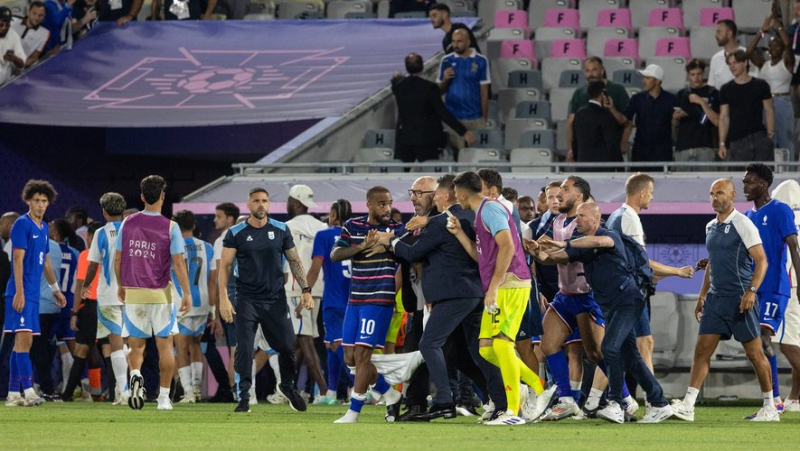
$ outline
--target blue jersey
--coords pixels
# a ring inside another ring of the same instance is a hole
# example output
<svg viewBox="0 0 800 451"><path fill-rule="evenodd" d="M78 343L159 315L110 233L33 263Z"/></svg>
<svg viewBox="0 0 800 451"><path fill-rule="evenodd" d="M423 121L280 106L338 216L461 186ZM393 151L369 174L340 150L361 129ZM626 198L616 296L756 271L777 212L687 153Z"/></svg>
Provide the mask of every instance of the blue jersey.
<svg viewBox="0 0 800 451"><path fill-rule="evenodd" d="M213 247L207 242L194 238L184 238L185 244L185 254L186 264L188 272L189 284L192 297L192 305L190 311L185 314L185 316L207 316L210 310L209 301L209 283L211 271L216 269L216 263L213 257ZM173 268L172 275L173 287L176 291L177 299L181 299L183 295L182 289Z"/></svg>
<svg viewBox="0 0 800 451"><path fill-rule="evenodd" d="M39 314L56 314L60 312L60 307L58 307L54 296L45 277L42 276L40 282ZM62 263L62 256L60 246L54 241L49 239L49 250L48 257L53 268L56 279L56 283L60 286L60 270Z"/></svg>
<svg viewBox="0 0 800 451"><path fill-rule="evenodd" d="M445 104L448 110L459 120L474 120L482 117L481 96L481 85L491 84L488 59L474 49L470 49L471 54L466 57L461 57L454 53L444 56L440 64L437 82L441 82L444 77L445 69L452 68L455 73L455 77L451 79L445 97Z"/></svg>
<svg viewBox="0 0 800 451"><path fill-rule="evenodd" d="M721 224L716 218L708 223L706 227L706 244L711 268L710 277L710 293L722 297L734 297L741 296L751 285L753 273L753 262L747 250L762 243L758 231L752 222L736 210L734 210Z"/></svg>
<svg viewBox="0 0 800 451"><path fill-rule="evenodd" d="M339 262L334 262L330 257L333 248L341 235L342 227L334 226L317 232L314 239L312 253L312 259L321 259L324 279L324 285L322 301L323 309L330 308L345 309L347 305L350 290L351 274L351 260Z"/></svg>
<svg viewBox="0 0 800 451"><path fill-rule="evenodd" d="M23 292L27 302L33 302L38 304L40 296L40 284L46 256L49 252L49 226L43 221L40 227L30 217L28 213L17 219L12 226L10 237L12 245L11 268L11 276L5 292L5 297L13 297L17 292L13 260L13 250L20 249L25 251L23 263Z"/></svg>
<svg viewBox="0 0 800 451"><path fill-rule="evenodd" d="M788 205L774 199L757 210L753 209L748 210L745 214L751 220L758 230L764 249L768 264L767 271L763 282L759 288L759 293L774 293L789 297L791 293L789 274L786 269L788 249L784 241L786 237L798 234L794 219L794 213Z"/></svg>
<svg viewBox="0 0 800 451"><path fill-rule="evenodd" d="M74 301L76 278L79 254L76 250L64 243L60 243L50 240L50 247L49 258L55 274L57 283L67 302L64 308L59 308L56 303L55 298L47 283L46 278L42 277L41 281L40 308L40 314L49 314L62 312L62 316L69 318Z"/></svg>

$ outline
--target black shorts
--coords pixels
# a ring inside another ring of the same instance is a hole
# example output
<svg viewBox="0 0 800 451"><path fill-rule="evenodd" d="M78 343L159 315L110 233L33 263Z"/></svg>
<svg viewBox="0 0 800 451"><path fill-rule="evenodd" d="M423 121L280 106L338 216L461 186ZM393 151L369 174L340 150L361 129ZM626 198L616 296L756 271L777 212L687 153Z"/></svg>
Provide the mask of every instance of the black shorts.
<svg viewBox="0 0 800 451"><path fill-rule="evenodd" d="M98 318L98 308L96 300L86 299L82 301L82 305L77 315L77 326L78 330L75 335L75 342L79 344L90 346L95 343L97 334Z"/></svg>

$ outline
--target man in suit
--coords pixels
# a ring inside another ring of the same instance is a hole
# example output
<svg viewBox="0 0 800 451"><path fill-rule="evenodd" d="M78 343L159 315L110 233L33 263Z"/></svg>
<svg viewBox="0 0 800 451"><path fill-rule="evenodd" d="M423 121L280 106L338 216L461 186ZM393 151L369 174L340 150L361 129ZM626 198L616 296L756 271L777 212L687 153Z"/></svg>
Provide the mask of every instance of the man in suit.
<svg viewBox="0 0 800 451"><path fill-rule="evenodd" d="M620 130L614 117L607 107L607 96L605 92L606 87L603 81L591 81L588 86L589 103L576 112L574 124L574 158L576 162L605 162L622 161L622 154L620 148Z"/></svg>
<svg viewBox="0 0 800 451"><path fill-rule="evenodd" d="M426 303L431 305L427 325L421 339L419 347L427 365L431 381L437 389L434 404L429 411L415 415L412 420L427 421L438 418L456 418L456 408L448 378L447 363L451 364L476 382L493 399L497 411L504 411L507 406L502 378L498 368L492 365L479 355L478 338L483 305L483 292L477 265L453 235L447 231L448 215L444 213L429 218L427 225L420 237L412 246L387 234L381 234L381 243L389 246L399 258L412 262L422 262L422 288ZM472 224L476 215L470 210L464 210L456 203L453 181L456 176L448 174L439 178L433 199L438 210L448 212L460 220L462 229L474 236ZM460 327L467 346L446 346L449 337ZM444 279L450 282L443 284Z"/></svg>
<svg viewBox="0 0 800 451"><path fill-rule="evenodd" d="M405 60L405 64L408 77L396 76L392 81L392 91L395 96L398 110L397 135L395 150L395 158L406 162L423 161L437 159L446 141L442 126L442 120L470 144L474 142L474 134L462 124L445 108L438 85L422 78L423 62L421 55L410 53Z"/></svg>

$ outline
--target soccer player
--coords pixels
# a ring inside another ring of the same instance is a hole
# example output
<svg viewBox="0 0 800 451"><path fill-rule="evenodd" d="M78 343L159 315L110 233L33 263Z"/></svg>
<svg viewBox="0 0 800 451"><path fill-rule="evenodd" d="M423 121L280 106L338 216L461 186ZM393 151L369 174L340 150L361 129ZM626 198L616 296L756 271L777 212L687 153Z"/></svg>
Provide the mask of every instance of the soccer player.
<svg viewBox="0 0 800 451"><path fill-rule="evenodd" d="M218 392L208 401L213 402L234 402L234 394L232 389L235 385L234 363L237 345L236 339L235 324L221 321L219 310L219 302L215 302L216 318L209 327L215 329L220 328L224 331L226 343L229 351L228 379L225 383L222 379L218 379ZM223 248L223 242L229 228L237 223L240 213L239 207L232 203L228 202L216 205L214 220L215 229L220 232L219 236L215 241L213 246L214 252L214 258L216 269L212 270L211 279L218 281L218 269L220 268ZM230 276L228 289L229 297L234 307L236 306L235 289L235 278ZM210 294L216 301L218 297L218 291ZM217 371L214 376L218 373L221 378L221 372ZM209 361L209 366L213 367Z"/></svg>
<svg viewBox="0 0 800 451"><path fill-rule="evenodd" d="M97 290L98 311L97 340L102 342L107 340L109 349L103 346L103 355L110 360L116 383L114 390L114 405L124 405L128 402L130 395L127 384L128 380L128 363L125 355L123 338L127 336L129 331L124 327L124 307L117 295L119 287L117 277L114 270L116 259L116 243L122 223L122 215L126 207L126 201L120 193L108 192L101 196L100 203L106 224L96 232L88 256L89 264L81 295L85 300L90 294L89 283L95 279L95 275L99 274ZM99 267L103 270L98 273Z"/></svg>
<svg viewBox="0 0 800 451"><path fill-rule="evenodd" d="M284 287L282 257L288 260L292 274L302 290L301 305L309 310L313 304L311 290L306 282L305 273L290 232L284 223L268 218L269 204L269 193L263 188L258 187L249 190L247 206L251 214L245 221L230 228L225 236L218 282L220 313L224 321L233 322L235 317L238 348L235 361L236 371L239 375L239 403L234 412L249 412L249 392L252 380L253 351L257 326L261 325L262 331L269 344L278 354L281 376L281 381L276 390L289 400L290 406L296 411L306 411L306 404L295 387L294 335ZM236 309L232 305L228 293L228 283L234 261L236 262Z"/></svg>
<svg viewBox="0 0 800 451"><path fill-rule="evenodd" d="M458 220L451 218L448 230L455 235L473 259L478 262L482 287L485 293L483 313L479 338L480 355L500 369L506 392L508 409L483 424L511 426L525 424L525 420L517 415L521 408L520 393L520 378L532 387L541 386L538 376L516 355L515 341L530 298L531 276L521 244L521 239L511 212L496 200L482 196L482 180L475 172L463 172L454 179L456 199L463 208L474 211L476 240L472 241L463 231Z"/></svg>
<svg viewBox="0 0 800 451"><path fill-rule="evenodd" d="M40 333L39 318L40 278L44 275L59 307L66 306L66 300L58 285L52 265L47 255L49 251L49 229L43 218L48 206L55 201L57 194L50 182L42 180L29 180L25 185L22 192L22 199L29 207L28 213L18 218L11 227L12 256L11 277L6 288L4 334L13 334L14 346L11 354L9 386L6 406L35 406L46 402L34 392L32 384L33 371L29 354L34 336Z"/></svg>
<svg viewBox="0 0 800 451"><path fill-rule="evenodd" d="M210 295L216 288L216 281L210 277L211 271L216 269L212 245L192 236L196 226L195 216L190 210L180 210L173 215L173 219L178 225L184 240L185 247L186 265L188 269L189 283L193 302L189 310L178 318L178 333L175 337L177 352L176 363L181 384L185 394L180 403L193 403L200 400L203 368L203 355L199 345L208 321L214 319L214 306L209 303ZM177 276L173 270L172 276L175 299L183 297Z"/></svg>
<svg viewBox="0 0 800 451"><path fill-rule="evenodd" d="M155 337L159 357L160 377L160 391L158 397L158 410L173 410L169 394L175 366L171 331L175 320L172 291L170 284L170 261L179 281L183 295L179 312L187 312L192 302L184 256L184 240L176 223L161 215L167 184L163 178L157 175L150 175L141 180L141 200L145 203L145 211L128 216L119 227L115 249L114 269L118 284L118 296L120 301L125 303L124 320L130 335L128 341L130 349L129 359L131 367L129 407L136 410L142 409L144 402L144 380L141 373L145 345L148 338Z"/></svg>
<svg viewBox="0 0 800 451"><path fill-rule="evenodd" d="M673 413L677 418L688 421L694 421L695 402L710 367L710 359L720 340L733 338L742 344L748 358L754 367L762 392L763 406L751 421L780 421L780 416L774 404L769 364L762 349L759 330L759 317L754 307L757 300L756 295L764 279L767 269L767 260L757 228L753 223L735 209L733 204L736 196L733 182L727 179L718 179L711 185L710 200L718 216L706 225L706 247L710 256L695 311L696 317L700 324L688 389L683 400L674 399L672 403Z"/></svg>
<svg viewBox="0 0 800 451"><path fill-rule="evenodd" d="M355 377L349 410L334 423L356 423L358 419L370 385L374 385L373 390L385 398L387 407L397 404L402 396L389 385L383 375L379 374L370 360L375 348L382 349L393 314L396 294L395 275L397 270L395 257L386 247L378 244L378 231L393 232L397 235L402 235L405 229L403 225L391 220L392 196L386 187L376 186L368 190L366 200L369 214L365 217L353 218L345 222L340 236L331 254L331 260L335 262L351 260L352 276L349 299L344 319L342 344L345 348L345 362Z"/></svg>
<svg viewBox="0 0 800 451"><path fill-rule="evenodd" d="M307 281L310 287L314 287L322 269L325 280L322 302L322 313L325 332L324 340L327 350L327 367L328 389L324 396L315 399L314 404L327 404L334 405L338 403L336 394L344 360L344 349L341 345L343 336L342 328L350 290L352 272L350 260L335 262L329 257L342 232L342 225L351 218L352 208L350 202L339 198L331 207L328 219L328 223L330 227L317 233L314 239L311 266L308 272Z"/></svg>
<svg viewBox="0 0 800 451"><path fill-rule="evenodd" d="M747 166L743 182L743 191L747 200L754 202L754 207L744 213L757 227L762 242L767 261L767 269L766 274L757 294L762 347L771 367L773 396L774 403L781 412L784 408L779 391L777 357L771 346L772 338L784 319L791 293L790 275L786 269L787 257L787 246L795 272L795 280L800 280L800 257L797 244L797 229L794 212L788 205L770 197L769 189L773 180L772 170L764 163L752 163ZM800 355L794 352L784 352L792 367L796 368L800 367Z"/></svg>

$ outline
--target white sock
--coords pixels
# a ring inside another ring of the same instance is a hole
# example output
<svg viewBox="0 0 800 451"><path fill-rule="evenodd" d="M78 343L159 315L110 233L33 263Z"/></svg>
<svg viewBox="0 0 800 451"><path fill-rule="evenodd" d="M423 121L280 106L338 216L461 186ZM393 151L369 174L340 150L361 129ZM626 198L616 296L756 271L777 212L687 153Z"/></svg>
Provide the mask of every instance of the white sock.
<svg viewBox="0 0 800 451"><path fill-rule="evenodd" d="M81 381L81 387L83 392L88 393L89 393L91 389L89 379L87 378L82 378Z"/></svg>
<svg viewBox="0 0 800 451"><path fill-rule="evenodd" d="M325 395L325 397L329 398L330 399L336 399L337 395L337 392L333 390L328 389Z"/></svg>
<svg viewBox="0 0 800 451"><path fill-rule="evenodd" d="M629 395L623 399L623 404L628 405L630 405L635 402L634 398L630 395Z"/></svg>
<svg viewBox="0 0 800 451"><path fill-rule="evenodd" d="M74 361L73 357L71 353L67 352L68 353L62 353L60 356L62 363L62 381L64 387L69 379L69 374Z"/></svg>
<svg viewBox="0 0 800 451"><path fill-rule="evenodd" d="M170 387L160 387L159 395L159 399L169 399L170 389Z"/></svg>
<svg viewBox="0 0 800 451"><path fill-rule="evenodd" d="M256 397L256 392L255 388L256 384L256 368L257 368L255 360L253 360L252 366L252 370L251 385L249 391L250 400L251 399L255 399Z"/></svg>
<svg viewBox="0 0 800 451"><path fill-rule="evenodd" d="M24 394L26 398L38 398L38 395L37 395L35 390L31 387L24 390Z"/></svg>
<svg viewBox="0 0 800 451"><path fill-rule="evenodd" d="M588 410L593 410L599 407L600 400L602 396L603 391L598 389L592 388L584 407Z"/></svg>
<svg viewBox="0 0 800 451"><path fill-rule="evenodd" d="M572 391L581 391L582 381L572 381L571 379L570 383L570 387Z"/></svg>
<svg viewBox="0 0 800 451"><path fill-rule="evenodd" d="M124 350L119 350L111 353L110 357L114 374L116 379L117 390L121 393L123 393L127 390L128 380L127 376L128 366Z"/></svg>
<svg viewBox="0 0 800 451"><path fill-rule="evenodd" d="M775 405L773 401L773 395L771 389L770 391L762 393L763 403L763 407L770 409L775 409Z"/></svg>
<svg viewBox="0 0 800 451"><path fill-rule="evenodd" d="M282 384L281 383L281 378L279 365L277 356L273 357L270 357L269 360L270 367L271 367L275 375L277 382L278 385Z"/></svg>
<svg viewBox="0 0 800 451"><path fill-rule="evenodd" d="M190 395L192 392L192 387L191 383L192 379L191 374L191 366L186 366L178 369L178 371L180 382L186 396Z"/></svg>
<svg viewBox="0 0 800 451"><path fill-rule="evenodd" d="M778 397L773 397L773 404L776 405L776 406L781 404L782 402L782 400L779 395Z"/></svg>
<svg viewBox="0 0 800 451"><path fill-rule="evenodd" d="M203 362L191 362L192 374L192 384L194 387L198 387L202 386L204 365Z"/></svg>
<svg viewBox="0 0 800 451"><path fill-rule="evenodd" d="M699 393L699 389L692 387L688 387L684 400L685 404L690 407L694 407L697 397Z"/></svg>

